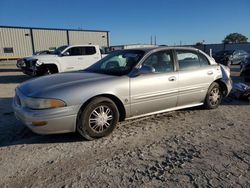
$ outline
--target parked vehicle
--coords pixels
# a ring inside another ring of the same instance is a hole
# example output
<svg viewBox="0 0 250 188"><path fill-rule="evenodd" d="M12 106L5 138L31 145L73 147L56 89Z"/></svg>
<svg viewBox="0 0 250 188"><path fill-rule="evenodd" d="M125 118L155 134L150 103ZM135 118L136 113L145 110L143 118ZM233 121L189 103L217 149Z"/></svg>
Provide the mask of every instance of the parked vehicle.
<svg viewBox="0 0 250 188"><path fill-rule="evenodd" d="M80 70L88 67L94 63L102 58L103 56L100 49L98 45L73 45L69 46L65 45L58 48L50 54L45 54L35 55L30 57L26 57L17 61L17 67L19 68L26 74L34 76L37 76L62 72Z"/></svg>
<svg viewBox="0 0 250 188"><path fill-rule="evenodd" d="M241 63L240 70L240 75L244 78L246 82L250 82L250 56L248 56L248 57L244 59Z"/></svg>
<svg viewBox="0 0 250 188"><path fill-rule="evenodd" d="M32 55L42 55L53 54L53 50L43 50L39 51L37 51Z"/></svg>
<svg viewBox="0 0 250 188"><path fill-rule="evenodd" d="M116 51L110 54L85 70L81 71L51 75L34 79L23 83L16 88L16 94L13 102L13 106L16 117L28 126L33 131L40 134L62 133L78 131L83 136L89 140L106 136L112 132L119 121L174 110L203 105L210 110L218 107L223 97L228 95L232 87L229 68L222 65L218 65L214 60L203 52L195 48L167 47L161 47L152 49L135 49Z"/></svg>
<svg viewBox="0 0 250 188"><path fill-rule="evenodd" d="M217 63L218 63L228 66L235 64L238 64L248 56L250 55L246 52L242 50L226 50L224 51L220 51L214 54L214 56L213 56Z"/></svg>

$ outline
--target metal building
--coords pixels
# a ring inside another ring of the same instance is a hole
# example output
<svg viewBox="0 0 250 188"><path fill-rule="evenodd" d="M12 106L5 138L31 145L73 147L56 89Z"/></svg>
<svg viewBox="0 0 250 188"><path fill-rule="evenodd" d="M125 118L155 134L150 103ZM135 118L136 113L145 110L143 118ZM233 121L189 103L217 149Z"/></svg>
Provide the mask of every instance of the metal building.
<svg viewBox="0 0 250 188"><path fill-rule="evenodd" d="M101 47L109 47L109 31L89 30L63 29L47 28L38 28L24 27L4 26L0 26L0 59L13 59L31 55L37 51L46 50L52 50L62 45L90 44L98 45Z"/></svg>

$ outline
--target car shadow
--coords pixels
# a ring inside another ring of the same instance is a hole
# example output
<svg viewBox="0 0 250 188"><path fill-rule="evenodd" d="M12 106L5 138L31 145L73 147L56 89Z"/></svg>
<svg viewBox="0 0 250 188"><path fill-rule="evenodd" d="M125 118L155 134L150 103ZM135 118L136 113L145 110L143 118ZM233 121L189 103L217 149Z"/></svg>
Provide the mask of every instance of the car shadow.
<svg viewBox="0 0 250 188"><path fill-rule="evenodd" d="M87 141L77 133L60 134L54 135L40 135L36 134L31 131L24 125L19 121L16 119L12 108L11 106L12 102L12 98L0 98L0 148L3 147L15 145L30 144L36 144L57 143L67 143L72 142Z"/></svg>
<svg viewBox="0 0 250 188"><path fill-rule="evenodd" d="M21 72L21 70L16 68L4 68L0 67L0 72Z"/></svg>
<svg viewBox="0 0 250 188"><path fill-rule="evenodd" d="M249 107L250 103L250 100L244 99L237 99L233 97L229 96L229 97L224 98L221 103L221 105L239 105L237 106L242 105L248 105Z"/></svg>
<svg viewBox="0 0 250 188"><path fill-rule="evenodd" d="M6 84L17 83L21 83L28 80L32 78L32 77L25 75L10 75L6 76L0 76L0 84Z"/></svg>

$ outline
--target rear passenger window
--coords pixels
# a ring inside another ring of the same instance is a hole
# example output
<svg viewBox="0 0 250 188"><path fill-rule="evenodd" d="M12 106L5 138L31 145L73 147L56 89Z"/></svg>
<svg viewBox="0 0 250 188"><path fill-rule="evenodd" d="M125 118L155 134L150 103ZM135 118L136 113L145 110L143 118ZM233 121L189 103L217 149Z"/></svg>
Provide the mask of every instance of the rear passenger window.
<svg viewBox="0 0 250 188"><path fill-rule="evenodd" d="M209 61L208 60L204 55L200 54L199 53L199 58L200 66L202 67L210 65Z"/></svg>
<svg viewBox="0 0 250 188"><path fill-rule="evenodd" d="M179 69L182 70L193 70L199 68L200 68L200 64L198 55L196 53L188 51L177 51L177 57L179 64Z"/></svg>
<svg viewBox="0 0 250 188"><path fill-rule="evenodd" d="M84 47L82 48L83 54L84 55L92 55L96 53L96 51L95 47Z"/></svg>
<svg viewBox="0 0 250 188"><path fill-rule="evenodd" d="M203 55L202 54L190 51L177 51L177 57L179 64L179 69L182 70L192 70L197 69L201 67L209 66L210 65L208 59Z"/></svg>

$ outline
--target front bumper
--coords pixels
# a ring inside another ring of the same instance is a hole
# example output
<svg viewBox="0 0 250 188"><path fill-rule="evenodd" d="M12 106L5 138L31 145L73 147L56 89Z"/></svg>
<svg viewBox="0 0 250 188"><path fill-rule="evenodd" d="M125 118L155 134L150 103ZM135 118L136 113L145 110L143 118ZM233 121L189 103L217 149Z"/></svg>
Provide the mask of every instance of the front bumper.
<svg viewBox="0 0 250 188"><path fill-rule="evenodd" d="M17 68L21 69L23 73L31 76L36 76L37 74L37 67L35 65L35 61L28 61L24 59L19 59L17 62L16 67L17 65Z"/></svg>
<svg viewBox="0 0 250 188"><path fill-rule="evenodd" d="M37 110L33 110L22 106L18 104L14 98L12 105L16 118L26 125L26 126L34 132L40 134L55 134L62 133L75 132L76 128L76 122L77 118L78 106L71 106L59 108L51 109ZM47 122L47 124L42 126L36 126L32 124L32 122L36 122L39 121L43 121Z"/></svg>
<svg viewBox="0 0 250 188"><path fill-rule="evenodd" d="M37 74L35 69L31 68L22 67L21 69L23 73L31 76L36 76L36 74Z"/></svg>

